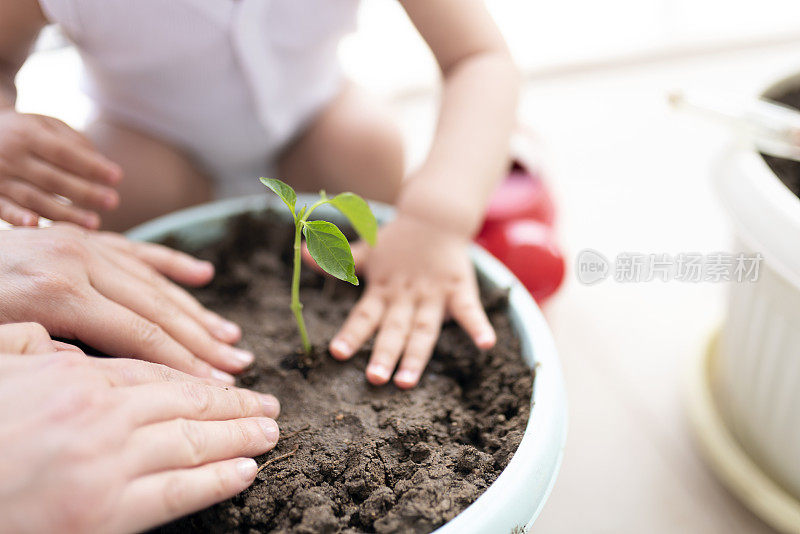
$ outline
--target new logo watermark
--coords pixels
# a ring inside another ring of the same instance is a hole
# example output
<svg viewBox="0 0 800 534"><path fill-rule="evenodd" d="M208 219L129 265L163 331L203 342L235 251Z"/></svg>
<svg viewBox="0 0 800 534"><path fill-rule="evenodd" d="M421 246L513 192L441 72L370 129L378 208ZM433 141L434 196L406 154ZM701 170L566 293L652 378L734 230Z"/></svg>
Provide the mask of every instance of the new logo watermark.
<svg viewBox="0 0 800 534"><path fill-rule="evenodd" d="M630 283L660 281L664 282L673 281L694 283L705 282L757 282L763 257L760 253L734 253L718 252L707 254L683 252L673 255L662 253L640 253L624 252L617 255L612 262L599 252L591 249L584 249L577 254L575 272L579 281L586 285L596 284L610 277L621 283Z"/></svg>

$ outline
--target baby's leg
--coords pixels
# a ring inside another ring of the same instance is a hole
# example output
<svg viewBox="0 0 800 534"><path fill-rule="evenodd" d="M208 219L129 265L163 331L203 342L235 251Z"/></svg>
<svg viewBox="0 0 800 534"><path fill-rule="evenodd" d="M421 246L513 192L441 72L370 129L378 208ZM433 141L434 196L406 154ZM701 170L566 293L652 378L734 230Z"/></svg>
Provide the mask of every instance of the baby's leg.
<svg viewBox="0 0 800 534"><path fill-rule="evenodd" d="M123 167L124 177L118 188L120 195L120 206L115 210L102 215L104 230L124 231L140 223L161 215L210 200L213 192L210 180L191 162L190 158L170 144L106 119L98 119L87 128L87 134L100 151Z"/></svg>
<svg viewBox="0 0 800 534"><path fill-rule="evenodd" d="M281 178L300 190L315 192L322 189L332 193L347 191L352 191L370 199L391 203L396 199L404 173L404 155L402 138L399 130L387 112L349 84L338 97L329 105L283 153L278 160L278 168Z"/></svg>

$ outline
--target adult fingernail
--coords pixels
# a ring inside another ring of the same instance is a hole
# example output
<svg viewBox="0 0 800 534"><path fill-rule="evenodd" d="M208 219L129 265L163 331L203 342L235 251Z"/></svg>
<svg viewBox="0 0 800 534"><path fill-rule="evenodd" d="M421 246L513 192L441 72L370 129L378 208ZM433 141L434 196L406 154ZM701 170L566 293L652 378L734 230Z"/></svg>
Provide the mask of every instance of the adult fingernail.
<svg viewBox="0 0 800 534"><path fill-rule="evenodd" d="M241 330L239 326L231 322L218 317L214 318L218 324L215 329L217 337L224 338L224 339L237 338L241 336Z"/></svg>
<svg viewBox="0 0 800 534"><path fill-rule="evenodd" d="M243 480L248 481L252 480L255 476L257 471L257 465L255 461L251 457L246 459L242 459L237 462L236 468L240 476Z"/></svg>
<svg viewBox="0 0 800 534"><path fill-rule="evenodd" d="M395 381L398 385L408 387L412 386L416 384L419 378L419 373L415 371L407 370L402 370L397 373L395 377Z"/></svg>
<svg viewBox="0 0 800 534"><path fill-rule="evenodd" d="M374 383L375 382L384 383L388 381L391 375L391 370L385 366L380 364L369 364L366 370L367 377Z"/></svg>
<svg viewBox="0 0 800 534"><path fill-rule="evenodd" d="M231 375L227 373L217 369L212 369L211 374L212 378L230 384L235 384L235 378Z"/></svg>
<svg viewBox="0 0 800 534"><path fill-rule="evenodd" d="M261 398L261 402L265 413L269 414L273 417L277 417L280 411L280 404L277 398L272 395L266 394L259 394Z"/></svg>
<svg viewBox="0 0 800 534"><path fill-rule="evenodd" d="M352 353L352 349L348 343L341 339L334 339L330 344L330 350L333 355L339 357L349 357Z"/></svg>
<svg viewBox="0 0 800 534"><path fill-rule="evenodd" d="M267 440L272 443L276 443L279 437L279 429L277 424L274 420L267 418L263 418L258 421L258 423L264 434Z"/></svg>
<svg viewBox="0 0 800 534"><path fill-rule="evenodd" d="M253 363L254 359L254 355L250 352L245 350L239 349L233 347L229 347L225 350L227 350L229 358L233 361L239 366L243 368L248 366Z"/></svg>

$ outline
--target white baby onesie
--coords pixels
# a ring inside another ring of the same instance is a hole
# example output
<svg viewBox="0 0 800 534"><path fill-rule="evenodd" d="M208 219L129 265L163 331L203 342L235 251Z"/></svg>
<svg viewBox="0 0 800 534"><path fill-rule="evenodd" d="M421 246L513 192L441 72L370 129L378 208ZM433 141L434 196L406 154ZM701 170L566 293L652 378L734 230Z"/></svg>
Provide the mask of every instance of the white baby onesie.
<svg viewBox="0 0 800 534"><path fill-rule="evenodd" d="M84 62L86 91L102 114L177 144L197 158L218 181L218 194L226 196L259 190L258 177L269 172L275 153L340 90L342 79L335 53L339 39L354 28L358 0L39 0L49 21L59 24L78 49Z"/></svg>

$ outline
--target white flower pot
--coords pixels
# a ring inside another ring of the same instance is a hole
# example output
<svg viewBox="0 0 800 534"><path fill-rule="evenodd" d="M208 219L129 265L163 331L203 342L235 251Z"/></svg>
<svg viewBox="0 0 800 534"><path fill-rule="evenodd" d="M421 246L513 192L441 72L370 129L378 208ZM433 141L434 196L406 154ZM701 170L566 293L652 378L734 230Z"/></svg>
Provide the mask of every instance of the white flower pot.
<svg viewBox="0 0 800 534"><path fill-rule="evenodd" d="M558 357L550 331L536 304L520 282L496 259L476 245L471 252L478 273L491 285L510 289L509 303L513 327L521 340L522 356L530 366L537 366L530 417L522 440L510 463L493 484L471 505L455 518L437 530L435 534L508 534L528 531L541 510L554 484L561 460L566 437L567 415L565 391ZM275 207L280 214L285 212L274 195L262 195L224 200L185 210L165 216L131 230L127 235L135 240L157 241L172 233L193 245L201 246L221 236L225 229L225 222L230 218L243 213ZM372 205L380 222L391 218L392 210L385 206ZM337 213L322 206L314 213L337 221ZM314 202L300 195L299 204Z"/></svg>
<svg viewBox="0 0 800 534"><path fill-rule="evenodd" d="M727 317L723 327L711 377L716 401L727 426L742 448L765 473L796 498L800 500L800 200L782 183L753 146L738 144L729 149L720 160L715 172L716 188L732 220L736 237L735 250L763 254L758 281L731 283ZM764 96L773 97L792 87L800 87L800 75L785 79L767 89Z"/></svg>

